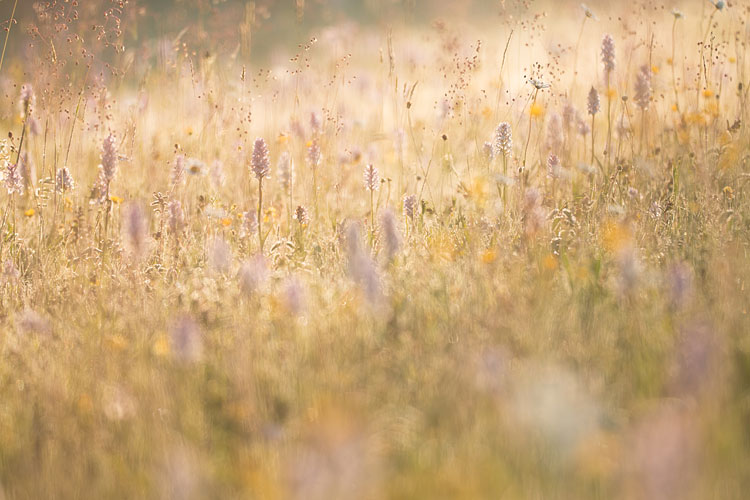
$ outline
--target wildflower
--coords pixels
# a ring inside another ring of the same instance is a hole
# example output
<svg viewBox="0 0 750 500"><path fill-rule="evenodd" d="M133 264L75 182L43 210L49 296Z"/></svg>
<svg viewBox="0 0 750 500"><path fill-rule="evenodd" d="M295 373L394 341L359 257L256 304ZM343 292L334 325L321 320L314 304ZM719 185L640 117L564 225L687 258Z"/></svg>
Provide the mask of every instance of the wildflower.
<svg viewBox="0 0 750 500"><path fill-rule="evenodd" d="M185 159L184 155L180 154L175 157L175 159L171 174L171 182L172 186L176 186L182 183L184 179L185 169Z"/></svg>
<svg viewBox="0 0 750 500"><path fill-rule="evenodd" d="M641 273L641 264L637 256L635 248L630 244L625 244L619 250L616 255L616 262L618 273L617 283L619 292L621 296L626 296L630 295L638 283L639 277Z"/></svg>
<svg viewBox="0 0 750 500"><path fill-rule="evenodd" d="M34 163L28 154L29 153L25 152L20 155L19 162L19 171L22 178L23 183L25 187L31 187L33 183L33 179L35 178L35 167Z"/></svg>
<svg viewBox="0 0 750 500"><path fill-rule="evenodd" d="M123 236L127 247L134 256L140 256L145 250L148 232L148 226L144 212L140 204L136 203L132 203L125 207L123 214Z"/></svg>
<svg viewBox="0 0 750 500"><path fill-rule="evenodd" d="M28 82L27 84L22 85L20 95L21 113L21 117L25 119L32 113L34 104L35 98L32 86Z"/></svg>
<svg viewBox="0 0 750 500"><path fill-rule="evenodd" d="M637 74L636 78L634 102L643 110L648 109L650 103L652 91L651 86L651 72L647 65L643 65Z"/></svg>
<svg viewBox="0 0 750 500"><path fill-rule="evenodd" d="M414 212L417 203L417 199L416 195L408 195L403 198L403 207L404 213L410 220L414 220Z"/></svg>
<svg viewBox="0 0 750 500"><path fill-rule="evenodd" d="M587 100L587 108L588 114L592 115L592 116L598 113L600 109L600 99L598 91L592 86L589 92Z"/></svg>
<svg viewBox="0 0 750 500"><path fill-rule="evenodd" d="M601 55L604 68L605 72L610 73L615 69L615 47L613 38L609 34L605 34L602 41Z"/></svg>
<svg viewBox="0 0 750 500"><path fill-rule="evenodd" d="M307 157L308 161L310 165L314 168L318 166L321 162L321 151L319 143L317 138L308 142Z"/></svg>
<svg viewBox="0 0 750 500"><path fill-rule="evenodd" d="M510 124L507 122L501 122L498 126L495 132L494 147L494 153L497 158L501 156L506 157L510 155L512 150L512 133Z"/></svg>
<svg viewBox="0 0 750 500"><path fill-rule="evenodd" d="M387 259L392 260L395 255L399 250L401 245L401 236L399 233L395 216L391 209L387 209L382 214L380 220L382 233L384 237L384 241Z"/></svg>
<svg viewBox="0 0 750 500"><path fill-rule="evenodd" d="M365 165L364 174L364 184L367 190L373 192L379 189L379 176L378 169L371 164Z"/></svg>
<svg viewBox="0 0 750 500"><path fill-rule="evenodd" d="M551 87L551 84L545 82L539 79L537 79L531 78L533 79L529 79L529 83L530 83L538 90L546 89Z"/></svg>
<svg viewBox="0 0 750 500"><path fill-rule="evenodd" d="M295 276L290 276L285 281L283 285L282 291L285 305L290 313L297 317L304 312L306 303L305 290L299 278Z"/></svg>
<svg viewBox="0 0 750 500"><path fill-rule="evenodd" d="M253 172L257 179L262 179L270 174L270 164L269 151L265 141L263 138L257 138L254 144L251 163Z"/></svg>
<svg viewBox="0 0 750 500"><path fill-rule="evenodd" d="M306 208L300 205L295 209L294 219L302 226L306 226L309 222L309 217Z"/></svg>
<svg viewBox="0 0 750 500"><path fill-rule="evenodd" d="M223 170L222 162L217 159L212 164L209 171L210 180L214 189L217 189L224 185L225 180L225 176Z"/></svg>
<svg viewBox="0 0 750 500"><path fill-rule="evenodd" d="M33 116L27 117L28 131L31 136L38 136L41 132L41 125L39 121Z"/></svg>
<svg viewBox="0 0 750 500"><path fill-rule="evenodd" d="M50 322L35 311L27 308L23 312L16 322L16 326L19 331L25 334L33 333L38 334L50 334L52 330Z"/></svg>
<svg viewBox="0 0 750 500"><path fill-rule="evenodd" d="M590 8L586 5L582 3L580 5L586 17L592 19L598 22L598 18Z"/></svg>
<svg viewBox="0 0 750 500"><path fill-rule="evenodd" d="M68 168L69 167L63 167L57 171L55 182L55 188L58 193L61 193L70 191L76 186Z"/></svg>
<svg viewBox="0 0 750 500"><path fill-rule="evenodd" d="M176 234L181 233L185 225L184 213L180 201L173 200L167 205L168 221L168 226L171 233Z"/></svg>
<svg viewBox="0 0 750 500"><path fill-rule="evenodd" d="M278 174L281 184L285 190L289 191L294 181L294 165L293 160L288 151L283 151L279 157L277 168Z"/></svg>
<svg viewBox="0 0 750 500"><path fill-rule="evenodd" d="M685 17L684 16L683 12L682 12L676 8L672 8L671 12L675 19L682 19Z"/></svg>
<svg viewBox="0 0 750 500"><path fill-rule="evenodd" d="M566 103L563 109L563 113L562 115L564 124L566 128L571 127L575 123L578 113L575 107L571 103Z"/></svg>
<svg viewBox="0 0 750 500"><path fill-rule="evenodd" d="M254 234L258 229L258 225L257 212L250 210L243 213L242 234L244 236L248 236Z"/></svg>
<svg viewBox="0 0 750 500"><path fill-rule="evenodd" d="M381 297L381 288L380 281L375 264L372 259L362 247L359 228L359 225L355 223L350 223L346 231L346 246L348 261L348 270L350 278L361 287L368 301L373 304L379 301Z"/></svg>
<svg viewBox="0 0 750 500"><path fill-rule="evenodd" d="M536 102L532 103L532 104L529 109L529 113L531 117L532 118L536 118L541 117L544 113L544 108L540 103Z"/></svg>
<svg viewBox="0 0 750 500"><path fill-rule="evenodd" d="M101 163L100 167L105 181L108 183L112 181L116 175L118 163L118 157L116 147L116 139L114 135L110 133L103 141L101 157Z"/></svg>
<svg viewBox="0 0 750 500"><path fill-rule="evenodd" d="M310 115L310 125L312 133L316 135L320 132L321 126L321 121L320 117L317 112L313 111Z"/></svg>
<svg viewBox="0 0 750 500"><path fill-rule="evenodd" d="M555 153L550 153L547 160L547 166L548 176L555 179L560 178L561 172L561 163L559 158Z"/></svg>
<svg viewBox="0 0 750 500"><path fill-rule="evenodd" d="M18 167L18 164L14 163L6 162L6 169L4 181L8 194L15 194L13 193L23 194L24 189L23 180Z"/></svg>
<svg viewBox="0 0 750 500"><path fill-rule="evenodd" d="M180 360L186 362L196 362L201 359L203 351L203 341L200 329L193 319L186 315L178 318L170 328L170 351Z"/></svg>
<svg viewBox="0 0 750 500"><path fill-rule="evenodd" d="M488 162L490 162L494 159L494 155L493 146L491 142L488 141L483 144L482 152L485 158Z"/></svg>
<svg viewBox="0 0 750 500"><path fill-rule="evenodd" d="M104 203L107 199L107 182L101 169L97 177L92 185L90 192L90 203Z"/></svg>
<svg viewBox="0 0 750 500"><path fill-rule="evenodd" d="M262 254L258 254L249 260L245 261L241 266L238 275L239 286L242 292L247 296L251 296L259 290L268 279L269 272Z"/></svg>
<svg viewBox="0 0 750 500"><path fill-rule="evenodd" d="M576 125L577 131L581 136L585 136L590 133L591 129L587 122L584 120L579 116L577 116L576 119Z"/></svg>
<svg viewBox="0 0 750 500"><path fill-rule="evenodd" d="M196 158L187 158L186 161L186 172L191 175L194 176L202 175L206 171L206 166L204 162Z"/></svg>
<svg viewBox="0 0 750 500"><path fill-rule="evenodd" d="M232 262L232 252L227 242L221 238L214 238L209 242L208 255L208 264L211 269L217 273L224 274L228 272Z"/></svg>
<svg viewBox="0 0 750 500"><path fill-rule="evenodd" d="M546 145L548 149L555 152L560 150L563 146L564 138L560 115L556 113L551 114L551 115L547 125L546 138Z"/></svg>
<svg viewBox="0 0 750 500"><path fill-rule="evenodd" d="M4 263L1 277L2 279L2 284L13 284L17 282L20 277L20 273L12 260L8 259Z"/></svg>

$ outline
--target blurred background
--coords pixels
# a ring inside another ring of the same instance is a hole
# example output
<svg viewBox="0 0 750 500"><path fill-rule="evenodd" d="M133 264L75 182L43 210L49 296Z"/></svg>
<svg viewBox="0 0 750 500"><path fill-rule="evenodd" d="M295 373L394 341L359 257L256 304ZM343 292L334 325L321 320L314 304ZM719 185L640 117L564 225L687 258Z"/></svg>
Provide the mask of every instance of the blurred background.
<svg viewBox="0 0 750 500"><path fill-rule="evenodd" d="M530 5L543 3L524 0L468 0L456 1L434 0L258 0L90 0L83 2L52 0L44 2L22 0L17 2L15 16L18 22L14 27L27 33L47 26L48 31L68 37L75 34L88 39L98 38L105 29L110 40L116 38L115 28L121 26L120 42L130 48L154 39L178 36L193 48L232 54L237 52L263 60L278 47L293 48L307 40L309 34L324 26L353 22L361 26L410 27L428 26L438 19L465 20L485 28L500 24L529 9ZM28 43L16 34L9 39L9 56L20 55L21 46ZM17 0L0 0L0 19L8 20ZM575 12L579 5L572 1L571 8Z"/></svg>

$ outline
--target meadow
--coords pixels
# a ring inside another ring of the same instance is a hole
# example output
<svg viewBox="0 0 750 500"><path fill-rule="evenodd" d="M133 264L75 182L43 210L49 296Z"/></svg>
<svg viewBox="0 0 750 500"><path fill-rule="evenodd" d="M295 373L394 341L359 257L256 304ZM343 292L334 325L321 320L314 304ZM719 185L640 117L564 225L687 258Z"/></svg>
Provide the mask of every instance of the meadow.
<svg viewBox="0 0 750 500"><path fill-rule="evenodd" d="M750 136L748 124L750 1L596 2L588 6L569 1L433 2L435 10L415 16L417 2L383 4L388 14L367 22L354 15L314 18L318 8L336 12L337 2L247 2L35 1L4 0L0 84L0 397L0 499L78 498L439 499L741 499L750 488Z"/></svg>

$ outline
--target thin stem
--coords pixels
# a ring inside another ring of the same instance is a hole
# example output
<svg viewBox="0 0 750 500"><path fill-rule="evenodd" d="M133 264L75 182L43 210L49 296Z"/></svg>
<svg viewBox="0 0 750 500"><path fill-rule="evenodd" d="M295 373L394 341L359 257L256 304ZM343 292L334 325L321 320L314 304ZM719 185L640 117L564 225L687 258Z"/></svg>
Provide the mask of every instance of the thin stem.
<svg viewBox="0 0 750 500"><path fill-rule="evenodd" d="M370 189L370 205L371 211L370 209L371 215L371 241L374 241L375 226L374 221L374 191Z"/></svg>
<svg viewBox="0 0 750 500"><path fill-rule="evenodd" d="M595 142L594 138L595 128L595 114L592 114L591 136L591 162L593 166L595 154Z"/></svg>
<svg viewBox="0 0 750 500"><path fill-rule="evenodd" d="M675 17L672 28L672 44L671 59L672 63L671 65L672 81L673 89L675 97L675 103L676 109L679 113L680 108L677 87L676 83L675 68L676 61L675 60L675 35L677 20L677 18Z"/></svg>
<svg viewBox="0 0 750 500"><path fill-rule="evenodd" d="M706 28L702 42L701 41L700 57L698 62L699 66L698 75L698 82L696 90L696 105L698 109L700 106L700 100L701 82L702 80L701 75L705 73L706 84L708 87L708 76L705 72L704 57L704 50L706 43L707 38L710 31L711 26L713 18L716 13L718 9L714 9L709 17L708 24Z"/></svg>
<svg viewBox="0 0 750 500"><path fill-rule="evenodd" d="M611 123L611 100L612 102L610 87L610 78L611 72L606 70L606 82L607 104L607 119L608 125L606 145L607 166L609 171L610 160L611 154L611 140L612 136L611 132L612 128Z"/></svg>
<svg viewBox="0 0 750 500"><path fill-rule="evenodd" d="M10 19L8 27L2 52L0 56L0 70L2 67L3 63L8 41L11 28L13 24L15 11L17 6L18 0L15 0Z"/></svg>
<svg viewBox="0 0 750 500"><path fill-rule="evenodd" d="M257 214L258 223L259 245L261 254L262 254L264 241L262 231L262 201L263 197L262 182L262 176L259 179L259 194Z"/></svg>
<svg viewBox="0 0 750 500"><path fill-rule="evenodd" d="M526 166L527 152L530 141L533 119L531 112L529 114L529 125L526 144L525 145L523 157L522 166L525 169ZM536 100L538 92L538 89L535 89L530 110L533 110Z"/></svg>

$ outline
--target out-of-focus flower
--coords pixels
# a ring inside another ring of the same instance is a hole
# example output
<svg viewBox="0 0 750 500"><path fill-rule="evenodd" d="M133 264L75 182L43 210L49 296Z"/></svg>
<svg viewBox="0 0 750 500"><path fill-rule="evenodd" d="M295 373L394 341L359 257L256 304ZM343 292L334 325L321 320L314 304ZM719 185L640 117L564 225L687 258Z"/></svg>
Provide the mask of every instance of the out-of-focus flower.
<svg viewBox="0 0 750 500"><path fill-rule="evenodd" d="M386 254L388 260L392 260L393 258L399 250L401 245L401 236L398 229L395 215L391 209L386 209L382 214L380 220L381 230L383 237Z"/></svg>
<svg viewBox="0 0 750 500"><path fill-rule="evenodd" d="M269 276L269 271L262 254L259 254L244 262L240 268L238 276L239 285L241 290L245 295L250 296L254 295L266 282Z"/></svg>
<svg viewBox="0 0 750 500"><path fill-rule="evenodd" d="M232 252L227 242L224 239L216 237L209 241L208 250L208 264L211 269L217 273L224 274L228 272L231 266L232 260Z"/></svg>
<svg viewBox="0 0 750 500"><path fill-rule="evenodd" d="M177 318L170 328L170 350L177 359L187 362L197 362L202 358L203 352L203 336L199 327L191 317L184 315Z"/></svg>
<svg viewBox="0 0 750 500"><path fill-rule="evenodd" d="M123 238L127 248L134 257L138 257L142 256L146 249L148 236L148 223L143 209L139 203L128 203L123 212Z"/></svg>

